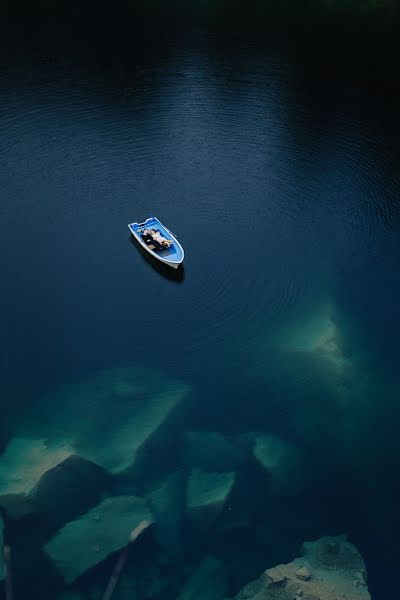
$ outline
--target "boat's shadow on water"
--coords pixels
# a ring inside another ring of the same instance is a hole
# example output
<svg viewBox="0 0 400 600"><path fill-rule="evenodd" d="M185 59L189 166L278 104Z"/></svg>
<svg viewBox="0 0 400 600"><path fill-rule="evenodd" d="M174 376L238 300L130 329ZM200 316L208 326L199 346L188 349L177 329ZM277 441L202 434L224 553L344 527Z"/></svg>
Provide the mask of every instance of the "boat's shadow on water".
<svg viewBox="0 0 400 600"><path fill-rule="evenodd" d="M139 253L143 260L160 275L166 279L173 282L178 283L182 283L185 278L185 272L184 267L185 266L181 265L176 269L162 263L149 254L134 238L132 235L129 239L130 242L135 248Z"/></svg>

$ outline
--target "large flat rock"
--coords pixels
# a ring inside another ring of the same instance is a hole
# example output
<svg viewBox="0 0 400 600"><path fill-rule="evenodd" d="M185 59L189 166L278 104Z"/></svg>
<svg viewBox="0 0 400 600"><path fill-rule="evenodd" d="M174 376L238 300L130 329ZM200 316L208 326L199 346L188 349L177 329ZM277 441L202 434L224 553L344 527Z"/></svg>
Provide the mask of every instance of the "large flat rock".
<svg viewBox="0 0 400 600"><path fill-rule="evenodd" d="M72 582L83 573L126 545L129 541L130 532L142 521L152 522L152 516L144 499L133 496L120 496L108 498L78 519L69 523L58 532L46 545L44 549L54 563L57 569L68 583Z"/></svg>
<svg viewBox="0 0 400 600"><path fill-rule="evenodd" d="M130 467L134 462L138 451L157 430L177 404L181 401L188 391L187 385L164 378L156 373L135 369L117 369L98 374L94 379L66 392L66 403L72 402L76 409L78 415L83 409L86 414L86 420L74 427L73 442L78 454L97 463L112 473L119 473ZM76 398L82 399L85 408L80 409L76 402ZM108 410L103 408L105 402L110 403Z"/></svg>
<svg viewBox="0 0 400 600"><path fill-rule="evenodd" d="M199 469L193 469L188 480L186 499L187 514L193 525L198 528L203 529L208 527L216 518L220 514L233 487L235 480L235 472L209 472Z"/></svg>
<svg viewBox="0 0 400 600"><path fill-rule="evenodd" d="M199 469L193 469L189 477L187 493L187 506L190 510L214 505L219 506L224 504L234 484L235 476L234 472L209 472Z"/></svg>
<svg viewBox="0 0 400 600"><path fill-rule="evenodd" d="M189 390L189 386L152 369L127 367L100 371L89 378L60 388L36 402L31 414L27 412L23 418L17 420L14 430L24 432L24 437L34 437L48 440L48 443L61 440L73 453L96 463L113 474L120 473L133 465L138 451L157 431L177 404L182 400ZM42 415L39 420L37 414Z"/></svg>

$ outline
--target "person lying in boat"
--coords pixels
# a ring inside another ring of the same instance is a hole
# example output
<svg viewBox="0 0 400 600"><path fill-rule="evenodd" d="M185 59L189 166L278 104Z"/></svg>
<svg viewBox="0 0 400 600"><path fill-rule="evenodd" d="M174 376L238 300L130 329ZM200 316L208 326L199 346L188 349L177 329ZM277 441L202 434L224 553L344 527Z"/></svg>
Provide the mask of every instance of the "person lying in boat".
<svg viewBox="0 0 400 600"><path fill-rule="evenodd" d="M169 240L162 236L160 232L155 230L156 229L151 229L150 232L152 239L162 246L167 248L174 243L170 240Z"/></svg>
<svg viewBox="0 0 400 600"><path fill-rule="evenodd" d="M144 229L141 237L147 244L151 243L153 240L151 233L149 229Z"/></svg>

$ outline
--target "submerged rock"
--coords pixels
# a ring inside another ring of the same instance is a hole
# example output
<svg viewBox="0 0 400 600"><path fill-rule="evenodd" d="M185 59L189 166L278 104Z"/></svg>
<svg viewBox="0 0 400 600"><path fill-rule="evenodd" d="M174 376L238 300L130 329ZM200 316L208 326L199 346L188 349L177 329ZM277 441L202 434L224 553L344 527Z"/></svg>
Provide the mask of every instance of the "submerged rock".
<svg viewBox="0 0 400 600"><path fill-rule="evenodd" d="M111 483L111 477L106 471L94 463L74 455L68 458L44 474L33 491L31 504L34 511L46 515L46 524L55 529L85 512L100 501L101 495Z"/></svg>
<svg viewBox="0 0 400 600"><path fill-rule="evenodd" d="M223 563L214 556L207 556L200 564L187 581L178 597L178 600L221 600L226 597L228 589L228 583L227 574Z"/></svg>
<svg viewBox="0 0 400 600"><path fill-rule="evenodd" d="M311 577L311 573L307 567L303 566L304 567L300 567L296 572L296 576L300 579L304 581L308 581Z"/></svg>
<svg viewBox="0 0 400 600"><path fill-rule="evenodd" d="M195 467L209 471L227 471L236 470L244 461L246 457L246 453L241 447L218 432L186 432L185 437L184 457L186 464L190 467Z"/></svg>
<svg viewBox="0 0 400 600"><path fill-rule="evenodd" d="M66 402L73 402L72 406L75 412L71 414L73 443L80 455L97 463L112 473L118 473L125 470L134 463L137 451L157 430L175 406L182 400L189 390L187 385L166 378L155 372L142 369L126 368L128 369L115 369L97 374L94 378L66 392ZM104 409L104 402L107 402L110 412ZM103 444L106 436L107 443ZM86 420L81 421L83 415ZM83 401L83 406L78 405Z"/></svg>
<svg viewBox="0 0 400 600"><path fill-rule="evenodd" d="M279 437L272 435L261 435L256 438L254 449L254 455L259 462L266 470L270 476L273 484L277 491L288 493L297 493L301 487L308 482L310 474L303 452L293 444Z"/></svg>
<svg viewBox="0 0 400 600"><path fill-rule="evenodd" d="M346 536L342 535L334 537L323 537L314 542L305 542L303 545L303 552L305 557L314 571L323 570L348 572L361 573L366 578L365 564L360 554L353 544L347 541Z"/></svg>
<svg viewBox="0 0 400 600"><path fill-rule="evenodd" d="M69 523L56 534L46 545L44 549L66 581L70 583L87 570L97 564L116 551L127 545L131 531L142 521L152 522L152 517L144 499L132 496L109 497L78 519Z"/></svg>
<svg viewBox="0 0 400 600"><path fill-rule="evenodd" d="M342 386L347 380L357 357L354 353L354 348L350 350L349 345L345 343L342 330L338 324L335 306L330 298L324 298L286 318L269 338L263 348L264 359L272 354L279 357L279 361L283 366L287 363L295 362L296 358L306 364L305 359L311 359L309 366L310 371L313 363L320 371L322 368L324 377L329 377L331 385L339 392ZM303 373L303 377L308 377L307 373Z"/></svg>
<svg viewBox="0 0 400 600"><path fill-rule="evenodd" d="M0 459L0 505L11 518L20 518L35 512L47 513L46 524L54 528L70 520L98 502L101 493L109 483L110 476L100 466L73 454L72 447L63 443L57 444L48 443L42 439L33 439L13 438Z"/></svg>
<svg viewBox="0 0 400 600"><path fill-rule="evenodd" d="M10 442L0 457L0 505L13 517L20 517L32 511L31 498L37 485L44 474L62 462L73 453L72 447L64 443L49 443L43 439L36 439L14 438Z"/></svg>
<svg viewBox="0 0 400 600"><path fill-rule="evenodd" d="M100 371L92 377L75 384L68 385L36 402L32 413L26 412L23 419L18 418L14 426L14 430L23 432L23 436L50 440L64 440L64 444L71 452L98 464L113 474L120 473L133 465L138 451L155 434L174 408L184 397L190 389L188 385L172 379L153 369L128 367ZM39 412L42 418L37 418Z"/></svg>
<svg viewBox="0 0 400 600"><path fill-rule="evenodd" d="M99 445L97 433L92 439L83 437L76 440L76 445L83 456L97 463L114 474L121 472L130 467L134 462L138 451L143 444L149 440L166 418L170 412L186 393L187 388L183 386L144 399L134 405L131 409L129 416L120 416L120 422L116 424L110 436Z"/></svg>
<svg viewBox="0 0 400 600"><path fill-rule="evenodd" d="M0 506L8 516L14 519L19 519L24 517L30 514L33 510L33 508L30 496L26 496L22 494L6 494L1 496L0 497Z"/></svg>
<svg viewBox="0 0 400 600"><path fill-rule="evenodd" d="M234 484L235 476L235 472L207 472L200 469L193 469L190 475L187 488L186 503L188 516L194 526L201 529L206 528L215 520L222 510Z"/></svg>
<svg viewBox="0 0 400 600"><path fill-rule="evenodd" d="M138 451L158 429L172 410L183 398L190 389L187 385L160 377L157 373L140 369L113 369L99 374L91 380L67 391L65 401L67 405L72 402L76 412L78 423L74 423L72 430L73 442L78 454L97 463L114 474L124 471L134 463ZM104 410L105 401L113 408L111 413ZM82 423L82 411L86 416ZM83 402L83 407L79 407L79 402Z"/></svg>
<svg viewBox="0 0 400 600"><path fill-rule="evenodd" d="M295 559L292 563L281 565L268 570L256 581L245 586L237 596L236 600L347 600L371 600L367 587L365 564L357 549L342 536L336 537L325 537L313 542L305 543L303 547L303 557Z"/></svg>
<svg viewBox="0 0 400 600"><path fill-rule="evenodd" d="M185 482L183 473L177 472L170 475L154 490L148 496L149 502L155 521L154 529L156 538L162 550L166 553L167 557L177 561L183 558L183 542L182 537L183 523L183 519L185 507Z"/></svg>
<svg viewBox="0 0 400 600"><path fill-rule="evenodd" d="M311 311L303 315L293 323L286 327L281 336L281 345L289 350L295 351L316 353L324 356L333 362L339 367L342 366L346 358L343 352L343 344L340 331L333 317L334 311L331 300L326 299L316 306L313 306Z"/></svg>
<svg viewBox="0 0 400 600"><path fill-rule="evenodd" d="M29 494L34 488L44 473L51 469L71 455L73 451L70 445L64 443L52 444L47 443L44 439L33 439L15 438L10 441L3 454L0 457L0 495L13 494Z"/></svg>

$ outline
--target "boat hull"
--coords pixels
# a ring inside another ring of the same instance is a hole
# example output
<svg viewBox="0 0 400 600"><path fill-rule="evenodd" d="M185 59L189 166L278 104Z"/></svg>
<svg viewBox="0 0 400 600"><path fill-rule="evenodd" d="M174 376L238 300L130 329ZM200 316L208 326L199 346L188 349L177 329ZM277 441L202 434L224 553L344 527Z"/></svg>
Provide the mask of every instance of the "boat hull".
<svg viewBox="0 0 400 600"><path fill-rule="evenodd" d="M133 222L127 226L135 239L149 254L160 262L174 269L178 269L182 263L184 258L184 250L180 243L174 234L155 217L151 217L142 223ZM168 249L158 250L152 250L142 238L142 233L145 228L149 229L154 228L158 229L162 235L173 242L172 246Z"/></svg>

